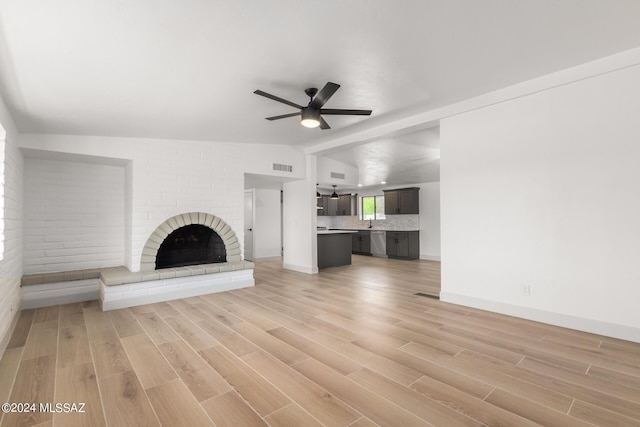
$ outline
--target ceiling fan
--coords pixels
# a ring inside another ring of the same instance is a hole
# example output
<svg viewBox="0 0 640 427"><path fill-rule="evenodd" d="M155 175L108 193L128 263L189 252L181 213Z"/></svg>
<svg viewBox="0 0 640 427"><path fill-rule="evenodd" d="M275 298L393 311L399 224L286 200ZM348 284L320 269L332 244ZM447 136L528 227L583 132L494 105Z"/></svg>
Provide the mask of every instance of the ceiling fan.
<svg viewBox="0 0 640 427"><path fill-rule="evenodd" d="M311 128L320 127L320 129L330 129L328 123L323 119L322 115L370 115L372 111L368 110L340 109L324 109L323 106L329 99L341 86L335 83L329 82L318 92L318 88L309 88L305 90L306 95L311 99L306 107L259 90L254 91L254 93L299 109L300 111L293 113L270 117L265 118L270 121L297 116L301 116L301 125Z"/></svg>

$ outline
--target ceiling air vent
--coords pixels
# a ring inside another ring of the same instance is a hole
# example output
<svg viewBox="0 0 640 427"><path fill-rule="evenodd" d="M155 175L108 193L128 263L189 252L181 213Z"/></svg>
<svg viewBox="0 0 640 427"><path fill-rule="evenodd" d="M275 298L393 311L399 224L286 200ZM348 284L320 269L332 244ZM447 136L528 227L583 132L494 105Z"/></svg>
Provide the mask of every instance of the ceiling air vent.
<svg viewBox="0 0 640 427"><path fill-rule="evenodd" d="M292 172L293 168L293 166L292 165L288 165L282 164L273 163L273 170L276 171L288 172Z"/></svg>
<svg viewBox="0 0 640 427"><path fill-rule="evenodd" d="M331 178L344 179L345 179L345 174L343 173L331 172Z"/></svg>

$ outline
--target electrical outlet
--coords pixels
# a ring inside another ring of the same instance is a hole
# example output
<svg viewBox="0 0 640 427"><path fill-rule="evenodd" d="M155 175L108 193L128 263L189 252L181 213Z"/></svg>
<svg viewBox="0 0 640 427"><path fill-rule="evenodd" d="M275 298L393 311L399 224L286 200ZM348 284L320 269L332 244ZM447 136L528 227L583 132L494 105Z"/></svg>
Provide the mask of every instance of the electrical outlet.
<svg viewBox="0 0 640 427"><path fill-rule="evenodd" d="M530 294L531 290L530 285L522 285L521 290L522 295L526 296L530 296L531 292Z"/></svg>

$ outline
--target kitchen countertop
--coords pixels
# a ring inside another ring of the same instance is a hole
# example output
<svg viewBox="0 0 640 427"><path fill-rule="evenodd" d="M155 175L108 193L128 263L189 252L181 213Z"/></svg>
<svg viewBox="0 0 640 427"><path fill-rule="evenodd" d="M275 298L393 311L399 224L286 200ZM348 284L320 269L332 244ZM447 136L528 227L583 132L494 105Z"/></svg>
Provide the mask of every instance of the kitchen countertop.
<svg viewBox="0 0 640 427"><path fill-rule="evenodd" d="M396 229L392 229L370 228L364 228L362 229L337 229L327 230L330 231L337 231L342 230L354 232L363 231L377 231L396 232L421 231L418 229L402 229L404 230Z"/></svg>
<svg viewBox="0 0 640 427"><path fill-rule="evenodd" d="M357 230L317 230L317 234L319 235L334 234L342 234L353 233L357 233Z"/></svg>

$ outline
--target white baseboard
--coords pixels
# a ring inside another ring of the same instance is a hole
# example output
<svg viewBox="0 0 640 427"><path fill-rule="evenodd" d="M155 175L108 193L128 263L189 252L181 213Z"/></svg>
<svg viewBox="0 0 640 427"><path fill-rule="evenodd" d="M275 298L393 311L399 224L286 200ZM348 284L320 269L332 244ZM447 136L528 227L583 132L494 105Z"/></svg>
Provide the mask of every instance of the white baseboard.
<svg viewBox="0 0 640 427"><path fill-rule="evenodd" d="M633 327L569 315L510 304L464 295L444 291L439 294L441 301L480 309L558 326L582 331L616 338L640 343L640 328Z"/></svg>
<svg viewBox="0 0 640 427"><path fill-rule="evenodd" d="M178 299L254 286L253 269L245 269L225 272L201 275L182 277L108 286L101 282L99 292L102 310L105 311L141 305Z"/></svg>
<svg viewBox="0 0 640 427"><path fill-rule="evenodd" d="M420 254L420 259L425 260L437 261L441 261L441 257L440 255L436 255Z"/></svg>
<svg viewBox="0 0 640 427"><path fill-rule="evenodd" d="M318 268L316 267L309 267L293 265L293 264L284 263L282 268L295 271L308 274L317 274L318 272Z"/></svg>
<svg viewBox="0 0 640 427"><path fill-rule="evenodd" d="M272 261L281 260L282 258L282 256L272 256L268 257L255 258L252 260L251 261L255 263L263 262L268 261Z"/></svg>
<svg viewBox="0 0 640 427"><path fill-rule="evenodd" d="M21 287L21 309L27 309L36 308L94 300L98 299L99 279L86 279L81 280L25 286Z"/></svg>

